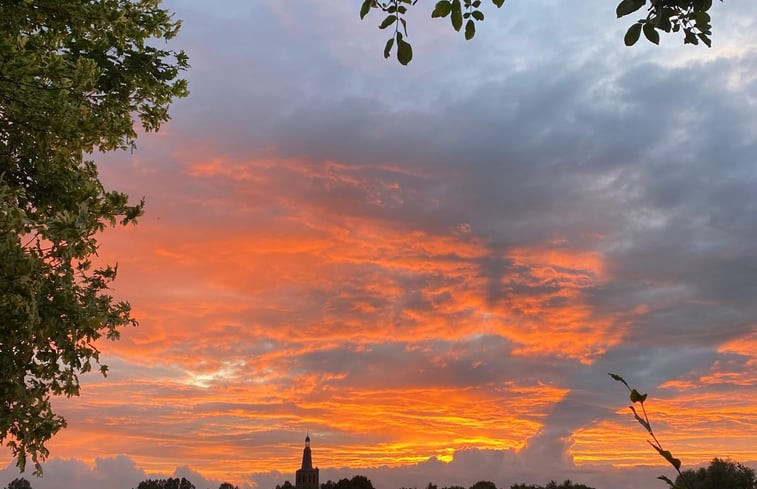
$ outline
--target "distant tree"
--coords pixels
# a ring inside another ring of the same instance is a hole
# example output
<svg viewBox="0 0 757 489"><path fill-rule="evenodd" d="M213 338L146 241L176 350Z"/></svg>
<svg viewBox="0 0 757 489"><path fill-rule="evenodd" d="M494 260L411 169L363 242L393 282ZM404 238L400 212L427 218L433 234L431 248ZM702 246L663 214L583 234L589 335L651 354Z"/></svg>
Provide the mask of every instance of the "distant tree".
<svg viewBox="0 0 757 489"><path fill-rule="evenodd" d="M182 477L181 479L177 478L159 479L150 479L140 482L136 489L195 489L195 486L188 480Z"/></svg>
<svg viewBox="0 0 757 489"><path fill-rule="evenodd" d="M546 486L536 485L529 485L521 483L512 485L510 489L595 489L583 484L578 484L574 483L569 480L565 480L565 481L558 485L555 481L551 481L546 484Z"/></svg>
<svg viewBox="0 0 757 489"><path fill-rule="evenodd" d="M355 475L350 481L351 489L374 489L372 483L366 476L360 475Z"/></svg>
<svg viewBox="0 0 757 489"><path fill-rule="evenodd" d="M219 489L239 489L238 486L235 486L230 483L226 482L223 482L219 487Z"/></svg>
<svg viewBox="0 0 757 489"><path fill-rule="evenodd" d="M320 488L323 489L334 489L335 485L335 482L329 479L329 480L323 483L321 483Z"/></svg>
<svg viewBox="0 0 757 489"><path fill-rule="evenodd" d="M691 489L757 489L757 481L755 470L736 462L714 458L707 468L685 470L681 475L676 478L675 487L687 487Z"/></svg>
<svg viewBox="0 0 757 489"><path fill-rule="evenodd" d="M496 485L493 482L489 481L482 480L477 482L471 486L470 487L469 489L497 489Z"/></svg>
<svg viewBox="0 0 757 489"><path fill-rule="evenodd" d="M426 485L426 489L438 489L437 485L432 483L433 482L429 482L427 486Z"/></svg>
<svg viewBox="0 0 757 489"><path fill-rule="evenodd" d="M30 482L24 478L16 478L7 485L7 489L32 489Z"/></svg>
<svg viewBox="0 0 757 489"><path fill-rule="evenodd" d="M442 489L466 489L463 487L458 485L454 485L452 486L447 486Z"/></svg>
<svg viewBox="0 0 757 489"><path fill-rule="evenodd" d="M328 481L327 484L333 484L330 489L374 489L371 481L366 477L362 475L357 475L349 479L345 478L341 479L335 483Z"/></svg>

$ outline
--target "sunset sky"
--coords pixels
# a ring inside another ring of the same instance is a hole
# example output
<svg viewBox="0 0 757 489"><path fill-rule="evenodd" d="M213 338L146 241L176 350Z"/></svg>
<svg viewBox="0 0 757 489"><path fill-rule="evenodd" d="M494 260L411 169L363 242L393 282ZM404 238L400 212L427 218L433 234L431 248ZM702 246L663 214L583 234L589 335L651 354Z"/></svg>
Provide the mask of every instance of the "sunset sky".
<svg viewBox="0 0 757 489"><path fill-rule="evenodd" d="M190 96L172 105L172 120L156 134L141 134L136 152L96 156L105 185L146 201L146 213L137 226L107 231L101 239L100 259L119 266L113 295L130 302L140 326L123 330L120 341L99 343L110 376L83 375L81 397L54 402L69 424L51 443L43 479L26 474L35 488L130 489L147 476L187 476L201 489L216 488L221 481L265 489L294 478L307 432L322 481L364 473L380 489L471 484L485 478L506 489L513 483L569 479L604 489L666 486L655 476L676 474L646 443L645 434L628 409L627 390L606 375L616 371L649 396L647 407L657 436L688 468L724 456L757 468L757 35L757 11L752 0L714 2L712 48L683 46L681 36L663 36L660 48L644 42L626 49L622 35L633 20L615 18L616 1L509 0L500 11L484 1L486 18L468 43L445 21L428 18L434 2L421 0L407 23L415 57L407 68L381 55L389 32L378 30L378 12L360 21L358 0L172 0L164 3L184 25L171 47L188 51ZM0 486L18 476L7 448L0 457Z"/></svg>

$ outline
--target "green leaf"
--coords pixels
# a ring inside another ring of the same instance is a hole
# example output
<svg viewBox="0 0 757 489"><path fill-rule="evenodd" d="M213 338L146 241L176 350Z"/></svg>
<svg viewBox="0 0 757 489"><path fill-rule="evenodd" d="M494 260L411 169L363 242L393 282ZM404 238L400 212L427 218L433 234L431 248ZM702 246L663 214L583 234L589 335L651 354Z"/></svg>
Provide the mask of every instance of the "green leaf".
<svg viewBox="0 0 757 489"><path fill-rule="evenodd" d="M629 397L630 397L631 402L635 403L639 402L642 403L646 400L647 396L647 394L640 394L636 389L632 389Z"/></svg>
<svg viewBox="0 0 757 489"><path fill-rule="evenodd" d="M447 0L440 0L435 6L431 16L434 18L445 17L451 13L452 7L452 3Z"/></svg>
<svg viewBox="0 0 757 489"><path fill-rule="evenodd" d="M696 35L703 41L703 43L708 46L706 47L711 47L711 43L712 45L710 38L704 33L700 33Z"/></svg>
<svg viewBox="0 0 757 489"><path fill-rule="evenodd" d="M645 23L643 26L643 31L646 38L651 42L659 46L660 39L659 34L656 30L654 25L650 23Z"/></svg>
<svg viewBox="0 0 757 489"><path fill-rule="evenodd" d="M502 7L505 1L506 0L492 0L494 5L500 8Z"/></svg>
<svg viewBox="0 0 757 489"><path fill-rule="evenodd" d="M460 31L463 22L462 15L462 11L461 4L460 0L452 0L451 18L451 22L453 27L456 31Z"/></svg>
<svg viewBox="0 0 757 489"><path fill-rule="evenodd" d="M397 52L397 58L399 62L403 65L407 65L412 59L412 49L411 45L404 40L401 33L398 33L397 36L398 47Z"/></svg>
<svg viewBox="0 0 757 489"><path fill-rule="evenodd" d="M630 26L624 37L624 42L626 46L633 46L638 40L640 36L642 28L642 23L636 23Z"/></svg>
<svg viewBox="0 0 757 489"><path fill-rule="evenodd" d="M479 21L483 21L484 19L484 15L481 11L477 10L474 10L472 13L473 18Z"/></svg>
<svg viewBox="0 0 757 489"><path fill-rule="evenodd" d="M392 49L394 41L394 37L391 38L390 37L386 43L384 50L384 57L385 59L389 58L391 49Z"/></svg>
<svg viewBox="0 0 757 489"><path fill-rule="evenodd" d="M384 29L388 27L397 21L397 16L395 15L388 15L381 23L379 26L379 29Z"/></svg>
<svg viewBox="0 0 757 489"><path fill-rule="evenodd" d="M645 0L623 0L617 5L616 12L617 18L619 18L634 12L640 9L646 2Z"/></svg>
<svg viewBox="0 0 757 489"><path fill-rule="evenodd" d="M475 34L475 24L473 20L469 19L466 23L465 28L465 40L469 40L473 38Z"/></svg>
<svg viewBox="0 0 757 489"><path fill-rule="evenodd" d="M360 18L363 19L369 12L370 11L373 0L364 0L364 1L361 6L360 13Z"/></svg>

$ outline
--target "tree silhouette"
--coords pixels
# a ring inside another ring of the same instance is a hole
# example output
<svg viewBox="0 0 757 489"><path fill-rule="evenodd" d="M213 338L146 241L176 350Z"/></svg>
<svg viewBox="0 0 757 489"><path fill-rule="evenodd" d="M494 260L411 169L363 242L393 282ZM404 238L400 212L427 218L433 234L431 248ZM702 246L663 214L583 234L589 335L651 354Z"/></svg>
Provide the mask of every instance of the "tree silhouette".
<svg viewBox="0 0 757 489"><path fill-rule="evenodd" d="M511 486L511 489L595 489L583 484L576 484L569 480L564 480L559 486L555 481L551 481L544 486L535 485L517 484Z"/></svg>
<svg viewBox="0 0 757 489"><path fill-rule="evenodd" d="M150 479L140 482L136 489L195 489L195 486L188 480L182 477L181 479L177 478L159 479Z"/></svg>
<svg viewBox="0 0 757 489"><path fill-rule="evenodd" d="M472 485L469 489L497 489L496 485L493 482L489 481L483 480L477 482Z"/></svg>
<svg viewBox="0 0 757 489"><path fill-rule="evenodd" d="M684 487L684 483L693 489L757 489L757 478L754 470L737 462L715 458L711 462L707 468L701 468L697 470L690 469L684 471L676 478L675 487Z"/></svg>
<svg viewBox="0 0 757 489"><path fill-rule="evenodd" d="M7 489L32 489L30 482L24 478L16 478L7 485Z"/></svg>

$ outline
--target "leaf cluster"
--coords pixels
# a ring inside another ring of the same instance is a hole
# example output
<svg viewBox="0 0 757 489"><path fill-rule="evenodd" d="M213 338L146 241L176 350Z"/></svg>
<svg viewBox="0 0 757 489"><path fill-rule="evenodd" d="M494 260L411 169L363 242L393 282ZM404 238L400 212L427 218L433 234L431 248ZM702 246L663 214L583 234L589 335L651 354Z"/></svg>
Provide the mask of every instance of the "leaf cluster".
<svg viewBox="0 0 757 489"><path fill-rule="evenodd" d="M65 420L53 412L49 398L55 395L76 396L79 392L79 374L96 368L105 376L108 367L100 364L95 342L101 337L118 338L120 326L136 324L128 303L117 301L107 292L118 267L94 265L98 247L97 234L109 226L131 224L142 214L143 202L130 204L125 194L104 189L93 161L86 159L95 151L134 148L137 135L132 119L138 118L146 131L156 131L168 118L168 104L175 98L187 95L187 83L178 76L189 67L185 53L155 47L173 37L181 25L155 0L13 0L0 3L0 316L3 320L0 338L0 441L10 447L22 472L29 456L40 474L42 461L50 454L44 444L65 425Z"/></svg>
<svg viewBox="0 0 757 489"><path fill-rule="evenodd" d="M670 33L682 32L684 36L684 44L698 45L700 41L707 46L711 48L711 20L709 11L712 6L712 0L650 0L646 17L641 18L629 27L624 37L624 41L627 46L633 46L639 39L642 32L648 41L658 45L660 41L659 31ZM623 0L617 5L616 14L618 18L629 15L639 10L647 4L647 0Z"/></svg>
<svg viewBox="0 0 757 489"><path fill-rule="evenodd" d="M412 46L407 40L407 23L405 18L408 8L417 4L419 0L391 0L384 2L373 0L364 0L361 5L360 14L361 20L374 9L379 10L386 14L379 26L379 30L394 27L394 34L387 40L384 50L384 57L389 58L396 45L396 57L401 64L406 65L412 60L413 55ZM463 30L465 39L470 41L476 34L476 22L483 21L482 0L439 0L435 5L431 15L432 18L449 18L453 29L458 32ZM499 9L506 0L492 0L493 4Z"/></svg>
<svg viewBox="0 0 757 489"><path fill-rule="evenodd" d="M684 44L698 45L700 41L709 47L711 46L711 27L709 11L712 5L712 0L621 0L616 9L616 16L620 18L636 12L649 3L646 16L630 26L624 37L625 44L630 47L637 42L643 32L648 41L658 45L660 41L660 32L682 32L684 36ZM379 29L395 28L392 35L387 41L384 50L384 57L389 58L395 46L397 60L405 66L412 60L413 54L412 47L408 41L407 24L405 16L409 8L416 5L419 0L363 0L360 10L360 19L365 18L373 9L381 11L386 15L379 24ZM481 0L437 0L431 13L432 18L449 18L452 28L459 33L462 29L465 40L473 39L477 30L477 23L483 21L485 17ZM491 0L492 4L498 8L504 6L505 0Z"/></svg>

